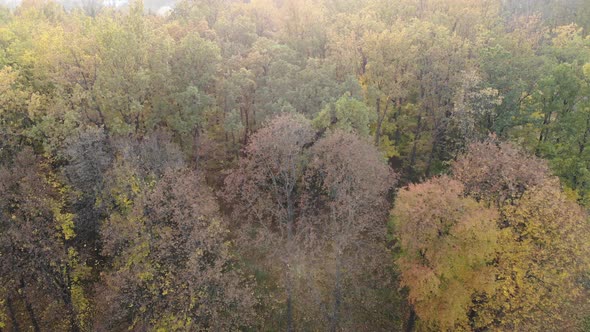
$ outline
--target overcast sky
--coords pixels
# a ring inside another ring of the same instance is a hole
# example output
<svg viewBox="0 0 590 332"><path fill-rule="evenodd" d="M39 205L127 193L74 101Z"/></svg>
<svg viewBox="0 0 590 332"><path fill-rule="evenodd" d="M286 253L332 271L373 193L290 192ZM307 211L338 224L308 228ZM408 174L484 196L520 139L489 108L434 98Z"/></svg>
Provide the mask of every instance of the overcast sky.
<svg viewBox="0 0 590 332"><path fill-rule="evenodd" d="M173 7L175 0L143 0L144 6L147 10L156 11L163 7ZM82 3L83 0L54 0L60 3L63 3L66 8L71 8ZM20 4L21 0L0 0L0 4L6 6L13 8ZM103 3L107 4L111 4L117 6L121 6L127 4L128 0L103 0Z"/></svg>

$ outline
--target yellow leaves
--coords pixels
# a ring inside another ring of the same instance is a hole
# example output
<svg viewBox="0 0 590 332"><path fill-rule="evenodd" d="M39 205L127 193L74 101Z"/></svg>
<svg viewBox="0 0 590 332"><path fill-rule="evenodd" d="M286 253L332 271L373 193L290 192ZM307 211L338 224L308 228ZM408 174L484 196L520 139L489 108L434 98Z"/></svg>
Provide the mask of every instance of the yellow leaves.
<svg viewBox="0 0 590 332"><path fill-rule="evenodd" d="M150 251L150 246L149 239L145 239L140 242L135 244L135 245L125 258L126 260L125 264L125 268L129 269L135 265L140 265L146 263L146 259L149 255ZM151 280L153 278L153 274L149 271L145 271L140 273L139 278L145 281Z"/></svg>
<svg viewBox="0 0 590 332"><path fill-rule="evenodd" d="M73 282L71 289L71 293L73 303L76 309L78 321L82 328L90 328L90 321L92 313L92 305L80 281Z"/></svg>
<svg viewBox="0 0 590 332"><path fill-rule="evenodd" d="M91 278L92 272L92 268L79 261L79 256L77 252L74 248L70 247L68 249L68 264L71 268L70 275L72 282L70 288L72 301L76 310L76 316L81 327L85 330L90 328L92 311L93 308L83 286L84 282Z"/></svg>
<svg viewBox="0 0 590 332"><path fill-rule="evenodd" d="M38 118L42 115L44 115L40 112L43 110L44 102L43 97L41 96L37 93L32 93L29 100L28 99L27 111L29 118L34 119Z"/></svg>
<svg viewBox="0 0 590 332"><path fill-rule="evenodd" d="M141 188L139 182L137 178L133 177L131 182L130 183L131 191L135 194L137 195L138 194L141 192Z"/></svg>
<svg viewBox="0 0 590 332"><path fill-rule="evenodd" d="M0 70L0 93L4 95L7 91L11 89L13 84L15 84L19 74L17 70L16 72L12 67L8 66L5 67L1 69Z"/></svg>
<svg viewBox="0 0 590 332"><path fill-rule="evenodd" d="M586 79L590 79L590 63L586 63L583 67L583 71L584 75L586 78Z"/></svg>
<svg viewBox="0 0 590 332"><path fill-rule="evenodd" d="M191 327L191 319L187 317L179 317L179 315L173 314L166 314L155 323L155 329L157 332L180 331L186 331L191 330L190 325Z"/></svg>
<svg viewBox="0 0 590 332"><path fill-rule="evenodd" d="M567 319L565 314L575 308L569 304L584 301L585 291L576 280L590 269L588 237L590 232L586 214L574 201L575 195L562 192L556 179L548 177L547 170L541 168L539 172L530 174L532 181L523 181L521 195L513 195L512 201L494 208L500 215L497 222L490 220L487 214L478 214L466 200L461 186L457 187L459 193L453 194L453 181L441 182L443 178L412 186L408 190L400 192L393 212L404 253L398 263L402 269L402 282L410 288L410 300L414 301L417 312L423 320L432 321L441 329L453 328L447 318L456 317L455 323L461 324L470 306L475 306L477 317L475 321L485 326L496 320L495 327L501 329L540 328L551 322ZM484 176L469 190L479 190L496 176L502 176L505 182L507 173L499 170ZM426 275L423 271L419 277L411 273L417 268L429 268L436 281L428 280L428 287L418 283ZM470 297L453 288L458 281L469 294L485 294L484 301L473 303ZM470 167L475 168L464 174L458 168L455 176L463 174L463 183L481 169L471 155ZM477 196L490 200L489 205L493 207L495 196L491 190ZM439 285L436 291L429 289L432 285ZM412 289L418 287L424 287L420 292ZM445 303L452 296L454 303ZM439 319L442 311L446 319ZM457 196L462 199L450 199Z"/></svg>
<svg viewBox="0 0 590 332"><path fill-rule="evenodd" d="M149 271L142 271L138 276L138 278L142 281L149 281L153 279L154 277L153 273L152 273Z"/></svg>
<svg viewBox="0 0 590 332"><path fill-rule="evenodd" d="M125 166L117 171L121 171L114 175L117 179L116 183L110 190L110 195L114 201L115 204L124 214L130 211L133 205L135 197L141 193L142 189L142 185L137 175L126 166Z"/></svg>
<svg viewBox="0 0 590 332"><path fill-rule="evenodd" d="M477 293L490 292L494 290L494 270L489 266L498 247L499 231L495 228L497 215L494 210L486 208L470 198L463 197L463 186L458 182L445 177L440 177L419 185L413 185L407 190L399 193L393 213L404 253L397 262L401 268L401 283L410 289L410 297L420 318L443 330L453 329L467 324L467 313L472 302L471 295Z"/></svg>
<svg viewBox="0 0 590 332"><path fill-rule="evenodd" d="M32 50L31 50L28 49L23 51L20 57L20 61L25 65L28 66L32 66L32 65L36 60L37 58L35 54Z"/></svg>
<svg viewBox="0 0 590 332"><path fill-rule="evenodd" d="M70 240L76 236L74 228L74 214L70 213L63 213L55 208L53 211L57 222L60 227L65 240Z"/></svg>
<svg viewBox="0 0 590 332"><path fill-rule="evenodd" d="M0 302L0 329L2 329L6 327L6 322L8 319L6 312L4 311L5 309L5 299L1 299ZM4 291L3 288L2 291Z"/></svg>
<svg viewBox="0 0 590 332"><path fill-rule="evenodd" d="M560 191L559 184L554 181L548 181L535 188L530 188L518 202L502 208L502 217L505 221L501 239L501 249L498 253L497 264L499 289L491 294L490 303L480 309L493 313L494 307L501 306L505 314L499 328L509 327L515 329L546 326L547 321L558 321L568 315L566 307L584 298L584 292L575 280L580 276L580 271L587 271L590 266L585 258L589 249L586 240L589 234L585 215L573 201L569 201L566 194ZM579 270L578 264L585 266Z"/></svg>
<svg viewBox="0 0 590 332"><path fill-rule="evenodd" d="M530 117L535 120L542 120L545 116L546 115L542 112L540 111L536 111L532 113L531 113Z"/></svg>
<svg viewBox="0 0 590 332"><path fill-rule="evenodd" d="M553 39L554 46L563 48L567 47L569 43L581 37L583 28L579 27L575 24L572 24L561 26L555 28L555 32L556 36Z"/></svg>
<svg viewBox="0 0 590 332"><path fill-rule="evenodd" d="M194 251L194 255L197 257L202 257L204 253L203 249L202 248L198 248Z"/></svg>
<svg viewBox="0 0 590 332"><path fill-rule="evenodd" d="M517 266L516 265L513 269L514 273L514 279L518 288L522 288L524 285L524 280L526 272L524 270Z"/></svg>
<svg viewBox="0 0 590 332"><path fill-rule="evenodd" d="M222 234L227 233L227 230L220 220L215 218L211 220L208 227L207 226L208 234L212 237L216 237ZM202 217L198 219L202 219L204 217Z"/></svg>
<svg viewBox="0 0 590 332"><path fill-rule="evenodd" d="M0 27L0 44L4 46L14 41L17 37L13 31L12 31L7 27Z"/></svg>
<svg viewBox="0 0 590 332"><path fill-rule="evenodd" d="M564 194L567 198L569 200L573 202L575 202L579 201L580 197L580 196L577 190L573 189L566 185L564 185L563 188Z"/></svg>
<svg viewBox="0 0 590 332"><path fill-rule="evenodd" d="M74 219L75 215L73 213L63 212L65 204L65 196L69 193L70 189L68 186L61 184L53 173L50 173L45 176L45 179L50 186L56 191L58 195L57 199L50 199L48 203L50 207L56 223L63 236L66 241L72 239L76 236L75 231Z"/></svg>
<svg viewBox="0 0 590 332"><path fill-rule="evenodd" d="M392 142L388 136L382 136L380 141L380 145L379 148L383 153L384 156L388 159L395 157L400 156L400 154L395 145L393 141Z"/></svg>

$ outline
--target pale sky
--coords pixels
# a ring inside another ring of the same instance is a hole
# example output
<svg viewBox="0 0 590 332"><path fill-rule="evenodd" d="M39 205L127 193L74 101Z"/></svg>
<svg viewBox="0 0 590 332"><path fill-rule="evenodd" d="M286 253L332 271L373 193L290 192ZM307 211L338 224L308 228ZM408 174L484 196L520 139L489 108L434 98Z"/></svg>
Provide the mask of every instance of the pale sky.
<svg viewBox="0 0 590 332"><path fill-rule="evenodd" d="M163 7L173 7L175 0L144 0L144 6L146 10L150 10L156 12ZM68 9L81 4L83 0L54 0L63 4ZM103 0L104 5L113 5L119 7L127 4L129 0ZM20 4L21 0L0 0L0 5L9 6L7 7L13 8Z"/></svg>

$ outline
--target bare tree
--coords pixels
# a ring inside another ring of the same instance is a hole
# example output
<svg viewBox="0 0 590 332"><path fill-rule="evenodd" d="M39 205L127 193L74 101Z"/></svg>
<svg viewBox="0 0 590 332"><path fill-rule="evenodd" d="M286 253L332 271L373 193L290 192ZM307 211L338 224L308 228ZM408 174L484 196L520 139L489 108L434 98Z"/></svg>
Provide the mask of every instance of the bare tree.
<svg viewBox="0 0 590 332"><path fill-rule="evenodd" d="M318 140L308 121L300 116L284 115L276 118L253 135L238 168L227 177L224 196L233 209L233 218L242 230L242 247L264 267L276 277L285 290L287 331L295 329L295 320L299 323L298 329L323 328L335 331L356 326L342 326L342 320L352 325L355 295L366 283L362 278L387 265L385 244L387 205L386 195L393 184L393 174L373 145L351 133L336 132Z"/></svg>

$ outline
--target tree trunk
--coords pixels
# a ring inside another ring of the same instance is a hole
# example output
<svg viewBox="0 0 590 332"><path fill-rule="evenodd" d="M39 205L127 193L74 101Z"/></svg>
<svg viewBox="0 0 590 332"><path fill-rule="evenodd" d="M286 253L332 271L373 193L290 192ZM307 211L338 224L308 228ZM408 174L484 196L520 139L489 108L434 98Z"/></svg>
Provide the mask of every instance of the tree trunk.
<svg viewBox="0 0 590 332"><path fill-rule="evenodd" d="M396 124L396 128L394 140L396 148L397 147L398 147L400 143L401 139L401 129L399 124L398 121L401 116L402 107L402 103L403 103L401 98L400 97L397 101L395 118Z"/></svg>
<svg viewBox="0 0 590 332"><path fill-rule="evenodd" d="M339 313L341 305L342 300L341 285L341 260L340 253L337 253L336 262L335 284L334 289L334 298L330 332L335 332L339 330Z"/></svg>
<svg viewBox="0 0 590 332"><path fill-rule="evenodd" d="M244 138L244 145L247 145L248 141L248 137L251 129L250 124L250 117L249 110L248 108L244 108L245 125Z"/></svg>
<svg viewBox="0 0 590 332"><path fill-rule="evenodd" d="M376 101L377 122L376 127L375 133L375 137L374 142L375 140L375 145L378 146L379 145L380 137L381 124L380 117L380 98L377 98Z"/></svg>
<svg viewBox="0 0 590 332"><path fill-rule="evenodd" d="M582 142L580 142L579 147L579 154L577 154L581 157L586 147L588 139L588 135L590 134L590 116L589 116L586 121L586 128L583 137Z"/></svg>
<svg viewBox="0 0 590 332"><path fill-rule="evenodd" d="M414 173L414 167L416 162L417 148L417 144L421 134L421 130L422 114L418 115L416 131L415 132L413 145L411 154L410 158L409 169L410 176L413 177Z"/></svg>
<svg viewBox="0 0 590 332"><path fill-rule="evenodd" d="M26 285L24 279L21 279L22 298L25 304L25 307L28 313L35 332L39 332L41 331L40 326L38 320L31 303L29 301L26 295Z"/></svg>
<svg viewBox="0 0 590 332"><path fill-rule="evenodd" d="M293 319L293 314L292 293L292 289L289 263L287 263L286 277L287 281L287 313L286 311L287 319L287 332L293 332L294 330Z"/></svg>
<svg viewBox="0 0 590 332"><path fill-rule="evenodd" d="M431 168L434 158L435 153L437 148L437 142L436 137L432 144L432 148L428 159L426 168L425 172L425 176L428 178L430 175Z"/></svg>
<svg viewBox="0 0 590 332"><path fill-rule="evenodd" d="M288 249L287 256L286 277L287 297L287 332L291 332L294 331L293 320L293 308L292 289L291 270L290 258L293 233L294 211L294 205L293 200L291 196L291 191L287 195L287 245Z"/></svg>
<svg viewBox="0 0 590 332"><path fill-rule="evenodd" d="M535 150L535 156L540 157L541 148L541 144L546 141L546 137L548 134L548 129L547 127L549 123L550 115L551 114L545 114L542 127L539 135L538 142L537 146Z"/></svg>
<svg viewBox="0 0 590 332"><path fill-rule="evenodd" d="M193 142L194 140L194 145L195 157L194 155L195 161L195 166L196 170L199 170L200 156L199 158L200 152L199 154L200 146L200 130L198 126L194 129ZM226 141L227 139L227 133L226 135Z"/></svg>
<svg viewBox="0 0 590 332"><path fill-rule="evenodd" d="M69 317L68 318L71 332L79 332L80 329L76 315L76 312L74 304L72 300L72 295L71 291L72 287L72 282L70 278L71 273L69 265L66 265L65 274L65 279L62 285L62 299L64 303Z"/></svg>
<svg viewBox="0 0 590 332"><path fill-rule="evenodd" d="M80 330L78 323L74 306L71 300L67 300L69 301L66 304L67 310L69 315L69 319L70 331L73 332L79 332Z"/></svg>
<svg viewBox="0 0 590 332"><path fill-rule="evenodd" d="M415 327L416 318L416 314L413 308L411 308L410 311L410 313L405 330L405 332L413 332Z"/></svg>
<svg viewBox="0 0 590 332"><path fill-rule="evenodd" d="M381 112L381 104L380 106L381 99L379 98L378 97L376 101L377 121L375 133L375 146L379 146L380 142L382 123L384 120L387 113L387 110L389 103L387 100L382 114Z"/></svg>
<svg viewBox="0 0 590 332"><path fill-rule="evenodd" d="M9 295L6 302L9 316L12 323L12 330L15 332L20 332L20 328L16 315L13 304L12 299Z"/></svg>
<svg viewBox="0 0 590 332"><path fill-rule="evenodd" d="M287 239L290 246L293 234L294 212L294 204L292 196L291 198L291 193L288 193L287 196Z"/></svg>

